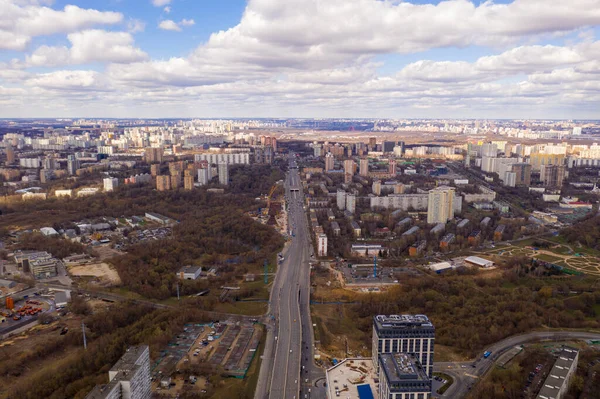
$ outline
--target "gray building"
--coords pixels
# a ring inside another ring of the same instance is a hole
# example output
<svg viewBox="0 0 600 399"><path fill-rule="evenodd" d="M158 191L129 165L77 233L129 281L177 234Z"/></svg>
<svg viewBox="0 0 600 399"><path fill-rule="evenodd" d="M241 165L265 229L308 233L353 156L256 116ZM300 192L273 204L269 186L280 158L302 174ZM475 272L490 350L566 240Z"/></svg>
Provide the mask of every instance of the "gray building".
<svg viewBox="0 0 600 399"><path fill-rule="evenodd" d="M228 185L229 183L229 176L228 163L222 162L221 161L218 165L218 169L219 183L222 185Z"/></svg>
<svg viewBox="0 0 600 399"><path fill-rule="evenodd" d="M431 380L423 368L418 359L411 355L403 353L385 353L379 355L380 382L379 385L379 399L431 399L432 384Z"/></svg>
<svg viewBox="0 0 600 399"><path fill-rule="evenodd" d="M378 366L379 354L388 353L402 353L414 355L424 368L427 375L431 377L433 370L433 363L435 332L435 328L426 315L378 315L374 317L372 344L372 350L373 364Z"/></svg>
<svg viewBox="0 0 600 399"><path fill-rule="evenodd" d="M561 399L568 390L571 377L574 373L577 367L579 350L571 347L564 346L558 356L536 399Z"/></svg>
<svg viewBox="0 0 600 399"><path fill-rule="evenodd" d="M150 365L149 348L146 344L141 346L130 347L117 363L109 370L109 383L104 385L97 385L86 397L86 399L151 399L151 386Z"/></svg>

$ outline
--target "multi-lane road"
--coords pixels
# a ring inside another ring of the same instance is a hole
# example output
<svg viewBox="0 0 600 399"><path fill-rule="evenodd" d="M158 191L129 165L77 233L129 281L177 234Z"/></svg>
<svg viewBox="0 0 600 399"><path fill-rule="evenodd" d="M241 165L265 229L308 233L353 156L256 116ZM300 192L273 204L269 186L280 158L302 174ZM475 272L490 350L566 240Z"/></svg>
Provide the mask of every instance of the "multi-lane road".
<svg viewBox="0 0 600 399"><path fill-rule="evenodd" d="M316 388L311 383L319 374L312 361L314 346L309 306L310 296L310 260L313 255L306 217L303 206L303 190L293 153L289 161L289 171L285 183L285 192L288 215L288 229L292 239L284 252L284 259L280 264L271 291L269 307L267 341L262 363L255 398L260 399L283 399L318 398Z"/></svg>

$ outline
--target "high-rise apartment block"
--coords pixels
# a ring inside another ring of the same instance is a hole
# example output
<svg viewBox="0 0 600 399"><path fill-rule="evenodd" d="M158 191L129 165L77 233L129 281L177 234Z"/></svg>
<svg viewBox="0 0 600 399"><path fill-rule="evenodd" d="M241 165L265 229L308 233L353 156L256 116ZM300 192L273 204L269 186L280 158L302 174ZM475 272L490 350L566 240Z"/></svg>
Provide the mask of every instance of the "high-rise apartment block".
<svg viewBox="0 0 600 399"><path fill-rule="evenodd" d="M8 145L6 149L6 164L10 165L11 164L15 163L16 158L14 148L10 145Z"/></svg>
<svg viewBox="0 0 600 399"><path fill-rule="evenodd" d="M327 240L327 235L325 234L319 234L318 237L318 256L327 256L328 245Z"/></svg>
<svg viewBox="0 0 600 399"><path fill-rule="evenodd" d="M359 172L360 176L367 177L369 172L369 160L366 158L361 158L359 162Z"/></svg>
<svg viewBox="0 0 600 399"><path fill-rule="evenodd" d="M211 179L211 171L210 167L204 167L206 168L202 168L198 169L198 183L203 186L208 184Z"/></svg>
<svg viewBox="0 0 600 399"><path fill-rule="evenodd" d="M151 147L153 148L146 148L145 151L145 161L148 163L161 163L163 159L163 149L161 148Z"/></svg>
<svg viewBox="0 0 600 399"><path fill-rule="evenodd" d="M566 168L564 165L542 165L540 171L540 179L546 187L561 187L563 184Z"/></svg>
<svg viewBox="0 0 600 399"><path fill-rule="evenodd" d="M484 143L481 147L481 153L482 157L486 157L493 158L497 157L498 153L498 148L497 144L489 143Z"/></svg>
<svg viewBox="0 0 600 399"><path fill-rule="evenodd" d="M337 193L336 198L337 206L339 210L345 210L346 208L346 199L347 193L343 190L338 190Z"/></svg>
<svg viewBox="0 0 600 399"><path fill-rule="evenodd" d="M515 184L520 185L531 186L531 177L532 165L525 163L517 163L512 165L512 172L516 173Z"/></svg>
<svg viewBox="0 0 600 399"><path fill-rule="evenodd" d="M171 183L171 189L178 189L180 186L181 188L181 174L179 173L174 173L170 175Z"/></svg>
<svg viewBox="0 0 600 399"><path fill-rule="evenodd" d="M382 188L380 180L374 180L372 186L372 193L378 196L382 195L381 194L381 188Z"/></svg>
<svg viewBox="0 0 600 399"><path fill-rule="evenodd" d="M429 191L427 211L427 223L431 224L436 223L445 223L449 220L454 218L454 203L455 189L447 186L441 186Z"/></svg>
<svg viewBox="0 0 600 399"><path fill-rule="evenodd" d="M394 353L412 354L420 363L425 371L426 375L431 378L433 370L433 365L435 333L435 328L426 315L379 315L374 317L372 344L372 360L378 371L379 369L379 354Z"/></svg>
<svg viewBox="0 0 600 399"><path fill-rule="evenodd" d="M78 169L79 169L79 162L76 158L75 155L69 155L67 159L67 168L68 174L72 176L76 174Z"/></svg>
<svg viewBox="0 0 600 399"><path fill-rule="evenodd" d="M542 165L564 165L565 161L565 154L540 153L532 153L530 156L530 162L533 170L541 170Z"/></svg>
<svg viewBox="0 0 600 399"><path fill-rule="evenodd" d="M397 167L396 160L395 159L391 159L389 160L388 169L388 173L394 177L395 176L396 176L397 171Z"/></svg>
<svg viewBox="0 0 600 399"><path fill-rule="evenodd" d="M229 175L228 164L224 162L218 164L218 168L219 182L222 185L228 185L229 183Z"/></svg>
<svg viewBox="0 0 600 399"><path fill-rule="evenodd" d="M151 166L151 176L154 177L158 176L160 173L160 164L154 164L152 165Z"/></svg>
<svg viewBox="0 0 600 399"><path fill-rule="evenodd" d="M157 191L166 191L171 189L171 176L165 175L158 175L156 178L156 185Z"/></svg>
<svg viewBox="0 0 600 399"><path fill-rule="evenodd" d="M350 213L354 214L356 210L356 195L353 193L348 193L346 196L346 211L347 209Z"/></svg>
<svg viewBox="0 0 600 399"><path fill-rule="evenodd" d="M325 172L330 172L328 171L334 170L334 158L333 154L328 152L325 156Z"/></svg>
<svg viewBox="0 0 600 399"><path fill-rule="evenodd" d="M353 160L349 159L344 161L344 173L347 174L354 175L356 171L356 164Z"/></svg>
<svg viewBox="0 0 600 399"><path fill-rule="evenodd" d="M384 153L392 153L394 150L395 145L396 147L396 143L392 141L383 141L383 143L382 147Z"/></svg>
<svg viewBox="0 0 600 399"><path fill-rule="evenodd" d="M105 385L97 385L86 397L86 399L149 399L151 396L151 384L150 363L149 348L146 344L141 346L131 347L109 371L109 383Z"/></svg>
<svg viewBox="0 0 600 399"><path fill-rule="evenodd" d="M105 178L103 181L104 191L108 192L113 191L117 188L119 184L119 180L116 178Z"/></svg>
<svg viewBox="0 0 600 399"><path fill-rule="evenodd" d="M184 189L187 190L192 190L194 187L194 176L190 175L186 175L185 177L184 175Z"/></svg>
<svg viewBox="0 0 600 399"><path fill-rule="evenodd" d="M376 137L370 137L368 142L369 148L371 151L375 150L376 146Z"/></svg>

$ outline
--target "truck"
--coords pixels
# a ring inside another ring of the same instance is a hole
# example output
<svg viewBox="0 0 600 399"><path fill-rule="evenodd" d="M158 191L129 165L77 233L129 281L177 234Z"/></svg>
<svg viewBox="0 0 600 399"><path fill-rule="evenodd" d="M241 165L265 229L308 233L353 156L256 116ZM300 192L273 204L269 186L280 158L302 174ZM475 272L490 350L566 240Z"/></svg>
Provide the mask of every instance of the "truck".
<svg viewBox="0 0 600 399"><path fill-rule="evenodd" d="M491 352L490 351L486 351L486 353L485 351L483 357L487 359L491 354Z"/></svg>

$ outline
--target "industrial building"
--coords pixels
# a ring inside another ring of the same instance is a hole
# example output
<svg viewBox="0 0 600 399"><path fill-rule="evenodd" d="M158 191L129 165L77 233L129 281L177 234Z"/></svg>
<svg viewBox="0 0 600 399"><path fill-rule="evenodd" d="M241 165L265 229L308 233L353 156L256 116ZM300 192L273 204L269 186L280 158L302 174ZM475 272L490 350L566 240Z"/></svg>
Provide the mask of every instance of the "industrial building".
<svg viewBox="0 0 600 399"><path fill-rule="evenodd" d="M117 363L109 370L109 383L104 385L97 385L86 397L86 399L149 399L151 396L151 386L150 365L149 348L146 344L141 346L130 347Z"/></svg>
<svg viewBox="0 0 600 399"><path fill-rule="evenodd" d="M433 365L435 333L435 328L426 315L378 315L374 317L372 343L372 359L378 370L379 368L379 355L387 353L404 353L414 355L421 364L430 379L433 371Z"/></svg>
<svg viewBox="0 0 600 399"><path fill-rule="evenodd" d="M493 261L482 258L475 256L470 256L464 259L465 264L472 265L484 268L490 267L494 265Z"/></svg>
<svg viewBox="0 0 600 399"><path fill-rule="evenodd" d="M177 277L180 279L185 280L195 280L200 276L202 269L200 266L193 266L190 265L182 267L177 273Z"/></svg>
<svg viewBox="0 0 600 399"><path fill-rule="evenodd" d="M379 399L427 399L431 398L432 383L431 380L416 357L405 353L381 353L379 357L380 380L379 385Z"/></svg>

